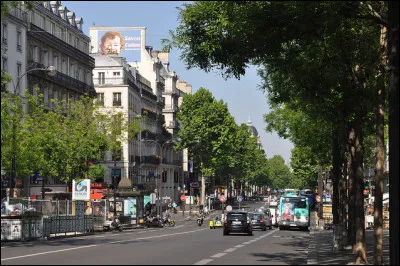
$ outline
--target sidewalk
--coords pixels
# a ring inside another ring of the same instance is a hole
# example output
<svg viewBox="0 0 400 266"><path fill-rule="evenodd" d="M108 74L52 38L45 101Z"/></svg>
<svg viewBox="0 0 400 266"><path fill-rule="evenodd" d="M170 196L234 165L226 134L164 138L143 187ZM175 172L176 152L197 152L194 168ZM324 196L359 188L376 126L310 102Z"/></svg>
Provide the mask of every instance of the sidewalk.
<svg viewBox="0 0 400 266"><path fill-rule="evenodd" d="M312 229L310 232L310 236L308 252L308 257L307 264L312 265L341 265L354 264L355 260L355 255L351 253L351 249L346 249L342 251L334 250L333 247L333 230L325 230ZM366 230L366 239L367 259L369 264L373 264L374 248L374 234L373 230ZM390 265L389 250L389 230L383 230L383 265Z"/></svg>

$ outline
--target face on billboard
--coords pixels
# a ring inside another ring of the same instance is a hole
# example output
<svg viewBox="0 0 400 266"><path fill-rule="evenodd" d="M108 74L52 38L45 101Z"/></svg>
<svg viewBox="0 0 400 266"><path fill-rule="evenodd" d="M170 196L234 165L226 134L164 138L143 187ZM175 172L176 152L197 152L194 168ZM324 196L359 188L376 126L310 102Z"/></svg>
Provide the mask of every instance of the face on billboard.
<svg viewBox="0 0 400 266"><path fill-rule="evenodd" d="M100 52L105 55L110 54L118 54L118 55L126 58L130 62L136 61L140 61L141 39L141 30L130 30L114 31L111 29L107 31L100 30L98 31L99 49Z"/></svg>

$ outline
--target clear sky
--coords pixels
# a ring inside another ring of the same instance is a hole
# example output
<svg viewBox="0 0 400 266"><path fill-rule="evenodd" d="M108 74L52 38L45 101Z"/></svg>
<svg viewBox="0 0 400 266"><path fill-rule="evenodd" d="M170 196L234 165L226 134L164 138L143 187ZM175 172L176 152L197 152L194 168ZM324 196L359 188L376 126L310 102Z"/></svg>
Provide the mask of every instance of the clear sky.
<svg viewBox="0 0 400 266"><path fill-rule="evenodd" d="M181 52L174 48L170 53L170 69L176 72L179 77L192 85L194 94L201 87L209 89L217 100L222 100L227 103L230 112L237 124L246 123L250 119L258 131L263 146L269 159L275 155L281 155L289 167L291 150L294 146L290 141L280 138L274 133L266 133L263 115L269 112L269 107L264 93L258 89L261 79L258 75L255 67L248 68L245 75L240 80L234 79L224 80L217 70L207 73L199 69L187 70L185 64L179 59ZM174 30L178 25L178 11L175 7L181 7L184 2L180 1L62 1L62 5L74 12L76 17L83 17L83 32L89 36L89 28L93 25L98 26L121 27L146 27L146 45L153 46L153 50L162 50L161 39L169 37L168 30Z"/></svg>

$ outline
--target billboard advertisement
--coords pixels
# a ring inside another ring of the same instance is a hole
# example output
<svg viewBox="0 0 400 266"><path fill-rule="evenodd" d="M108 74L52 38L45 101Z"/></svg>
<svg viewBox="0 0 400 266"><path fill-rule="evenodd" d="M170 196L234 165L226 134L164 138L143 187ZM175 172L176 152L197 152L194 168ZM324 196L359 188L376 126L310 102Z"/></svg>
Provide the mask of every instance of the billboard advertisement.
<svg viewBox="0 0 400 266"><path fill-rule="evenodd" d="M115 55L126 58L128 62L141 61L142 37L142 29L127 29L109 28L107 29L100 29L96 31L97 47L97 52L106 55Z"/></svg>
<svg viewBox="0 0 400 266"><path fill-rule="evenodd" d="M129 216L133 219L136 219L136 211L137 213L136 204L136 199L134 198L128 198L124 200L124 214L125 216Z"/></svg>
<svg viewBox="0 0 400 266"><path fill-rule="evenodd" d="M72 200L90 200L90 179L85 179L77 183L74 179L72 182Z"/></svg>

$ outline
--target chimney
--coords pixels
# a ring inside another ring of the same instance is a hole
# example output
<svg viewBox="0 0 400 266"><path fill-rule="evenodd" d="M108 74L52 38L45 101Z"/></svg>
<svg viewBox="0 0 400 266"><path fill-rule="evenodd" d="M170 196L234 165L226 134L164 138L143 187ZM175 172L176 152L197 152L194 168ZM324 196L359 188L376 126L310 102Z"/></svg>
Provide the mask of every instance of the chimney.
<svg viewBox="0 0 400 266"><path fill-rule="evenodd" d="M145 46L146 51L151 55L151 53L153 49L153 47L151 46Z"/></svg>

